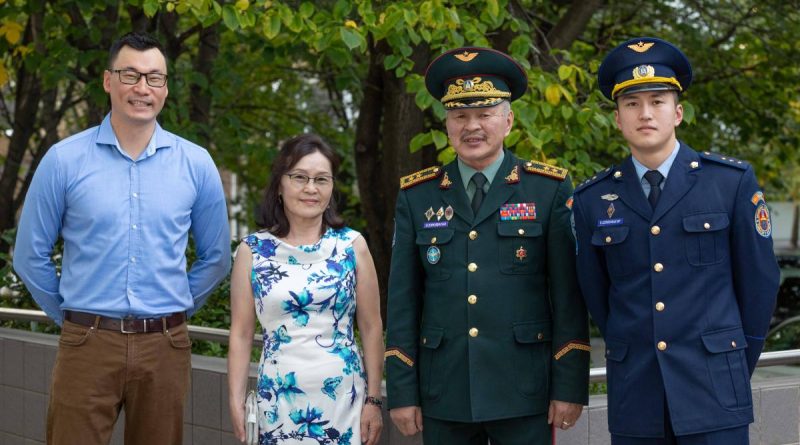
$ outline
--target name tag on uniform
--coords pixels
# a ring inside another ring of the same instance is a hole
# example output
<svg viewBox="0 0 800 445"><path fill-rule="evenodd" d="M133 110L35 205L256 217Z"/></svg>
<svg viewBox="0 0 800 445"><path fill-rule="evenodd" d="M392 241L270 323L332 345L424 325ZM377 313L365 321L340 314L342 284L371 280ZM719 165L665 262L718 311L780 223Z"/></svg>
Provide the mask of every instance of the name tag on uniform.
<svg viewBox="0 0 800 445"><path fill-rule="evenodd" d="M597 221L597 226L600 227L622 225L624 221L623 218L617 218L613 219L602 219Z"/></svg>
<svg viewBox="0 0 800 445"><path fill-rule="evenodd" d="M423 227L424 229L435 228L444 228L448 227L448 221L430 221L432 222L427 222L423 223Z"/></svg>
<svg viewBox="0 0 800 445"><path fill-rule="evenodd" d="M503 204L500 208L500 220L504 221L513 220L536 220L536 212L535 203L509 203L507 204Z"/></svg>

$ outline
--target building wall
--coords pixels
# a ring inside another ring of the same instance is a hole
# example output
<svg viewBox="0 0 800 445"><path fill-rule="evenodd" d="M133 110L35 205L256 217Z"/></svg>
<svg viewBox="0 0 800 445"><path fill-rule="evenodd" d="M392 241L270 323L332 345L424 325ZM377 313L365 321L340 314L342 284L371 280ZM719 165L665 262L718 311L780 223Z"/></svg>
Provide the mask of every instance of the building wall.
<svg viewBox="0 0 800 445"><path fill-rule="evenodd" d="M0 328L0 445L25 445L44 444L47 400L49 396L49 383L57 348L57 336ZM184 419L184 444L209 445L236 444L229 419L225 360L193 355L192 387L187 401ZM766 445L800 444L800 377L789 377L754 383L753 397L756 420L750 429L751 445ZM591 397L589 406L573 429L557 433L557 444L562 445L610 445L607 423L606 396ZM392 425L388 415L384 414L384 430L380 445L422 445L421 437L404 438ZM111 444L122 445L122 417L118 423Z"/></svg>

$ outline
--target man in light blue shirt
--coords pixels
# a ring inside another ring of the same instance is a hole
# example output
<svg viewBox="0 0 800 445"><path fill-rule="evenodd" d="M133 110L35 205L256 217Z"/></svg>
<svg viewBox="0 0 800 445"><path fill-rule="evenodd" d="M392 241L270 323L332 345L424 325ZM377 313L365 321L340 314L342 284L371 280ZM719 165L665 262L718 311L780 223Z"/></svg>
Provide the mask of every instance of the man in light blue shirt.
<svg viewBox="0 0 800 445"><path fill-rule="evenodd" d="M111 48L108 68L104 75L104 88L111 100L111 113L98 125L55 144L42 159L30 187L19 224L13 266L41 308L63 329L53 378L48 417L48 443L107 443L122 405L126 410L126 444L173 444L182 442L184 398L188 387L191 360L186 317L195 312L230 270L230 241L225 198L218 172L207 150L162 129L156 120L168 94L166 58L159 42L146 34L131 33L122 37ZM65 243L60 277L51 258L54 244L60 236ZM197 258L187 273L186 249L190 232L196 245Z"/></svg>

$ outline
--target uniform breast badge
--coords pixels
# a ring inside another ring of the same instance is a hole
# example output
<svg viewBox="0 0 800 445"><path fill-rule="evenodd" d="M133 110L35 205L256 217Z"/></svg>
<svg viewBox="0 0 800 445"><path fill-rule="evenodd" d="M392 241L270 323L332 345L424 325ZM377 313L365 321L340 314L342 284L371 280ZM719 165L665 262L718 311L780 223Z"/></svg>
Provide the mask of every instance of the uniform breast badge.
<svg viewBox="0 0 800 445"><path fill-rule="evenodd" d="M607 212L608 218L611 218L615 212L615 208L613 203L610 203L608 209L607 207Z"/></svg>
<svg viewBox="0 0 800 445"><path fill-rule="evenodd" d="M426 257L428 262L433 265L437 264L441 258L441 251L436 245L432 245L427 248Z"/></svg>
<svg viewBox="0 0 800 445"><path fill-rule="evenodd" d="M424 214L427 220L430 221L430 220L434 215L435 214L432 207L430 207Z"/></svg>
<svg viewBox="0 0 800 445"><path fill-rule="evenodd" d="M526 249L522 246L520 246L516 251L516 258L521 261L522 261L527 257L527 253Z"/></svg>
<svg viewBox="0 0 800 445"><path fill-rule="evenodd" d="M454 214L454 211L452 207L448 205L444 212L444 216L447 221L449 221L453 218Z"/></svg>
<svg viewBox="0 0 800 445"><path fill-rule="evenodd" d="M601 196L601 199L609 201L613 201L618 199L620 197L616 194L605 194Z"/></svg>

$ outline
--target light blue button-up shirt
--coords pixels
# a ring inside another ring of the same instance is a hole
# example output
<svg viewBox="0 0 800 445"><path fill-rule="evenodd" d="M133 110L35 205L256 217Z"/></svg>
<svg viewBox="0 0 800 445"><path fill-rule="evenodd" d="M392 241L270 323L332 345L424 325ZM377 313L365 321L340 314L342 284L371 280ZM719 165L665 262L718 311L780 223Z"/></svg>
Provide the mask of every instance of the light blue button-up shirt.
<svg viewBox="0 0 800 445"><path fill-rule="evenodd" d="M182 311L196 311L230 270L230 239L225 198L218 170L205 149L164 130L157 124L147 149L135 161L120 148L108 114L100 125L70 137L51 147L36 170L27 195L18 228L12 265L40 307L58 324L62 323L64 309L88 312L111 317L154 317ZM65 240L60 277L51 258L53 247L59 236ZM188 273L185 254L189 233L193 236L198 256Z"/></svg>
<svg viewBox="0 0 800 445"><path fill-rule="evenodd" d="M657 169L664 177L664 179L661 183L660 187L663 191L664 186L665 186L669 171L677 156L680 144L677 140L673 151L670 155ZM644 193L645 197L648 197L651 187L649 182L644 178L644 174L650 169L639 162L633 155L631 158Z"/></svg>

